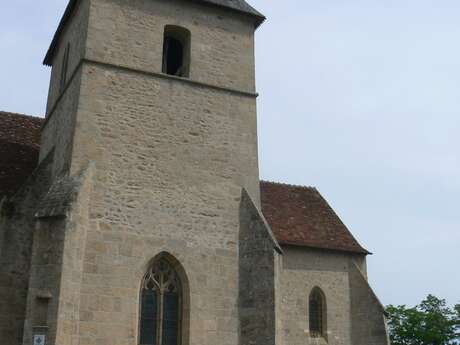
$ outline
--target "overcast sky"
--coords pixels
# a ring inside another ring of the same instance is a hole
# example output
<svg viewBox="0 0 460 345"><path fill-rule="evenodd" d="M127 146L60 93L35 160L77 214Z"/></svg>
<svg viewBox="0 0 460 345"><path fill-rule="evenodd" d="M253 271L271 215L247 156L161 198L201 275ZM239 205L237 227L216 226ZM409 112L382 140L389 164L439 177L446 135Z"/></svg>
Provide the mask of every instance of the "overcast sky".
<svg viewBox="0 0 460 345"><path fill-rule="evenodd" d="M430 292L453 303L460 302L460 153L460 2L456 0L283 0L251 0L252 4L269 18L257 32L257 79L259 96L259 129L261 177L270 180L317 187L364 246L375 254L368 259L370 281L384 304L416 304ZM0 2L0 110L39 115L44 113L50 70L40 65L67 0L18 0Z"/></svg>

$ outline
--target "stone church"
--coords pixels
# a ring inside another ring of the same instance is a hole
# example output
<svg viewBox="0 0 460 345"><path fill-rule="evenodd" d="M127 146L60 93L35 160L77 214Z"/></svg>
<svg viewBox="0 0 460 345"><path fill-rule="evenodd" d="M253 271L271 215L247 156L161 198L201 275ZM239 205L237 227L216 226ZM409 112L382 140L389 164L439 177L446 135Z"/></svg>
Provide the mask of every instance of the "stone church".
<svg viewBox="0 0 460 345"><path fill-rule="evenodd" d="M361 246L315 188L260 181L258 167L254 41L255 31L266 18L243 0L70 0L43 63L52 69L45 119L0 112L0 345L296 345L319 344L344 345L388 345L384 309L367 282L366 257L370 253Z"/></svg>

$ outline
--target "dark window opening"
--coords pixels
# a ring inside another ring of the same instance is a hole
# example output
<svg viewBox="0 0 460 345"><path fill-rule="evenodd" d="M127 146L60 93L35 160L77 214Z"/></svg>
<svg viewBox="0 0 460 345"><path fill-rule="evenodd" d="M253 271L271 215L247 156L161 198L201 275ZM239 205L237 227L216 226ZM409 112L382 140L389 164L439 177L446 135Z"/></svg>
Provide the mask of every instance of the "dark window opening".
<svg viewBox="0 0 460 345"><path fill-rule="evenodd" d="M309 325L310 333L311 337L315 338L319 338L321 337L326 338L326 325L327 319L326 302L324 294L319 288L314 288L310 294L309 303Z"/></svg>
<svg viewBox="0 0 460 345"><path fill-rule="evenodd" d="M151 345L156 344L156 337L157 339L156 329L158 309L158 293L152 290L143 289L141 299L141 305L140 336L140 344Z"/></svg>
<svg viewBox="0 0 460 345"><path fill-rule="evenodd" d="M190 51L190 32L186 29L179 27L169 25L165 27L163 49L163 66L162 71L167 74L182 77L189 77Z"/></svg>
<svg viewBox="0 0 460 345"><path fill-rule="evenodd" d="M48 310L49 300L44 298L38 298L35 300L34 319L34 327L46 327L48 322Z"/></svg>
<svg viewBox="0 0 460 345"><path fill-rule="evenodd" d="M183 67L183 47L180 41L173 38L167 37L165 40L165 44L164 48L166 57L166 74L181 76Z"/></svg>

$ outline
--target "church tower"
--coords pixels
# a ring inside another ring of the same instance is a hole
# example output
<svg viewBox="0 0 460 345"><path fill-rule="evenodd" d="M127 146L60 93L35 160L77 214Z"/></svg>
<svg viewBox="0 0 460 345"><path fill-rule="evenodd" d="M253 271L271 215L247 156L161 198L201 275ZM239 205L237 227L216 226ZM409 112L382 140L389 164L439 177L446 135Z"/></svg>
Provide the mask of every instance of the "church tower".
<svg viewBox="0 0 460 345"><path fill-rule="evenodd" d="M246 307L241 305L241 252L250 252L249 247L240 248L242 197L256 213L260 203L259 188L254 57L254 32L265 18L243 0L71 0L45 59L52 70L46 118L42 133L40 164L49 166L53 183L37 214L38 223L34 241L24 336L25 345L44 335L48 345L243 345L241 314L251 316L251 297L246 298ZM261 315L258 322L274 334L274 317L270 314L267 323ZM268 299L267 316L273 309L274 289L271 285ZM244 276L251 276L251 269L246 266Z"/></svg>

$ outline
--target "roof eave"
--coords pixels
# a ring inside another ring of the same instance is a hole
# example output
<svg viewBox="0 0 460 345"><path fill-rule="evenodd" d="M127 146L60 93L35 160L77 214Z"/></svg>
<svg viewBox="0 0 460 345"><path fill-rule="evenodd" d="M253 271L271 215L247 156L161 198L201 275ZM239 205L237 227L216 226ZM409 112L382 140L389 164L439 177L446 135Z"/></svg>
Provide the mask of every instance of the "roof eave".
<svg viewBox="0 0 460 345"><path fill-rule="evenodd" d="M296 242L286 241L278 241L282 248L284 246L289 246L301 248L305 248L319 250L324 250L328 251L345 253L349 254L362 255L368 256L366 255L373 255L373 253L368 251L364 248L356 249L334 248L322 246L316 246L309 244L305 244Z"/></svg>
<svg viewBox="0 0 460 345"><path fill-rule="evenodd" d="M200 2L210 6L222 8L226 10L227 10L239 13L255 19L255 27L258 28L266 19L266 17L260 12L250 5L246 3L247 7L248 7L247 10L241 9L234 7L228 6L214 2L211 0L192 0L195 2Z"/></svg>
<svg viewBox="0 0 460 345"><path fill-rule="evenodd" d="M50 45L44 59L43 64L46 66L52 66L52 64L55 52L57 46L62 32L68 20L71 16L76 7L78 0L70 0L59 23L58 27L54 35Z"/></svg>

